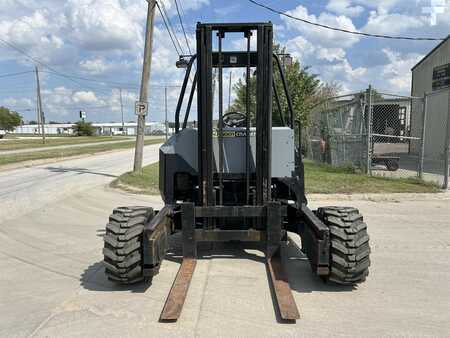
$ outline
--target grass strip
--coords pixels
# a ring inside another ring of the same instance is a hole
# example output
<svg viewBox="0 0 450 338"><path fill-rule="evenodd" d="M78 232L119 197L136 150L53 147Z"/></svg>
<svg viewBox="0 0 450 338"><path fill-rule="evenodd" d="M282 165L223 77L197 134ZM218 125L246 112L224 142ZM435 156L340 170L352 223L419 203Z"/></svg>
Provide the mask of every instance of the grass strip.
<svg viewBox="0 0 450 338"><path fill-rule="evenodd" d="M126 140L128 138L118 137L105 136L101 136L79 137L70 136L68 137L47 138L45 144L42 143L42 139L38 138L10 139L0 142L0 151L4 151L24 149L34 149L38 148L55 146L66 145L82 144L89 143L97 143L105 142ZM129 138L130 142L133 139Z"/></svg>
<svg viewBox="0 0 450 338"><path fill-rule="evenodd" d="M126 149L134 147L136 142L131 141L130 142L112 143L108 143L89 146L50 150L26 153L6 155L0 156L0 166L10 164L27 161L46 159L68 157L89 154L94 154L114 150ZM145 145L158 144L163 142L163 139L151 139L144 142Z"/></svg>
<svg viewBox="0 0 450 338"><path fill-rule="evenodd" d="M309 162L305 162L305 175L306 193L331 194L382 193L435 193L440 192L440 188L436 184L425 182L416 178L398 178L370 177L366 175L358 173L353 168L337 168L326 165ZM131 172L122 175L111 183L112 186L129 192L154 195L159 195L159 168L158 163L154 163L143 168L142 173L138 174Z"/></svg>

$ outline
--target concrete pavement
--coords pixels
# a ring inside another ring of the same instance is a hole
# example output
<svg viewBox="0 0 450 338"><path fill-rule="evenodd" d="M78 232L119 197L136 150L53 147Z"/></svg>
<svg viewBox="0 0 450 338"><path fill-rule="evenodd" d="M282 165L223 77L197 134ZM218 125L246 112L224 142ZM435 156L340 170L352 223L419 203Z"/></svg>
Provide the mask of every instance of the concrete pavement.
<svg viewBox="0 0 450 338"><path fill-rule="evenodd" d="M104 185L123 173L132 170L134 154L134 149L125 150L112 152L59 162L13 170L0 171L0 221L13 218L41 208L47 204L82 191ZM159 145L149 145L144 148L144 165L157 162L159 158Z"/></svg>
<svg viewBox="0 0 450 338"><path fill-rule="evenodd" d="M48 165L29 172L23 169L7 173L0 173L1 209L0 234L0 337L279 337L343 337L422 336L445 337L450 331L450 289L447 284L450 277L450 205L449 199L418 201L353 201L329 200L319 205L348 204L358 207L365 216L371 237L372 265L367 282L355 289L327 285L311 274L309 264L293 244L285 248L285 260L292 289L303 319L294 324L279 324L274 310L262 253L255 250L245 250L235 247L219 247L212 251L202 251L180 320L176 323L159 323L158 318L180 263L180 238L176 235L171 241L172 248L151 286L120 287L110 282L104 276L102 264L102 237L108 214L118 205L149 205L158 207L162 205L160 197L138 196L111 190L105 185L122 171L129 170L131 154L122 151L119 157L98 155L89 160L61 162L57 170L47 169ZM156 158L156 146L148 146L146 162ZM22 213L15 212L14 204L3 204L9 200L21 201ZM311 205L316 208L320 203L311 198ZM292 235L293 240L298 244L298 236Z"/></svg>

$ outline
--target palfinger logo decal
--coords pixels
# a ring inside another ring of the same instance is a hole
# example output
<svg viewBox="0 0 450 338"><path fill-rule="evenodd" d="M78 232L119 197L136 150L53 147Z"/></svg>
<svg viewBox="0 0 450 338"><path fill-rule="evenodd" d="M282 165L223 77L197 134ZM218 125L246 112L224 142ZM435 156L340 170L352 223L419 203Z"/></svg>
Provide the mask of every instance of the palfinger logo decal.
<svg viewBox="0 0 450 338"><path fill-rule="evenodd" d="M236 131L230 130L224 130L223 133L223 137L226 138L242 137L246 137L247 134L245 130L240 130ZM219 130L217 129L216 128L213 132L213 137L218 137L219 135ZM256 136L256 131L250 131L250 137Z"/></svg>

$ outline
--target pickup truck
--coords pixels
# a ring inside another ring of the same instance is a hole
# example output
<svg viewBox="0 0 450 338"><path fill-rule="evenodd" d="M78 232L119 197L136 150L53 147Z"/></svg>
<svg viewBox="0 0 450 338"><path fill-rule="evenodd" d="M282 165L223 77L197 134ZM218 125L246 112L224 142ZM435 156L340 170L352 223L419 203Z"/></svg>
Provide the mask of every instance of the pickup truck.
<svg viewBox="0 0 450 338"><path fill-rule="evenodd" d="M5 130L1 130L0 128L0 139L4 138L6 134L6 131Z"/></svg>

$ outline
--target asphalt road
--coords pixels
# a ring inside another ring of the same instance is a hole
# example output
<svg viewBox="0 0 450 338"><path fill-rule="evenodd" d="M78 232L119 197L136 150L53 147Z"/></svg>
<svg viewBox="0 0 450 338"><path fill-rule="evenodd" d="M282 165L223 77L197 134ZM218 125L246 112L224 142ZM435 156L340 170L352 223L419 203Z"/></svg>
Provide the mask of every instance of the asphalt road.
<svg viewBox="0 0 450 338"><path fill-rule="evenodd" d="M47 204L82 191L104 185L122 173L132 170L134 152L133 148L122 151L118 151L54 163L12 170L0 171L0 221L13 218L41 208ZM149 145L144 148L144 164L149 164L158 161L158 154L159 145Z"/></svg>
<svg viewBox="0 0 450 338"><path fill-rule="evenodd" d="M266 337L318 337L447 336L450 331L450 289L447 284L450 278L450 200L372 202L312 201L312 205L349 204L358 207L364 214L369 227L372 249L372 266L367 282L355 289L327 285L311 274L309 264L293 244L285 248L285 260L292 289L303 319L294 324L278 324L272 301L262 252L219 246L213 251L202 250L181 317L177 323L159 323L158 318L179 266L180 238L173 238L170 258L164 262L158 275L150 286L118 287L105 278L102 265L102 236L108 215L113 208L122 205L145 205L162 206L159 197L137 196L114 191L104 186L116 175L130 168L131 153L122 152L96 156L92 158L58 163L58 170L45 166L2 173L0 179L2 215L0 221L0 337ZM4 209L5 201L21 201L23 212L12 214L14 204L8 204ZM148 146L146 153L146 162L157 157L156 146Z"/></svg>

